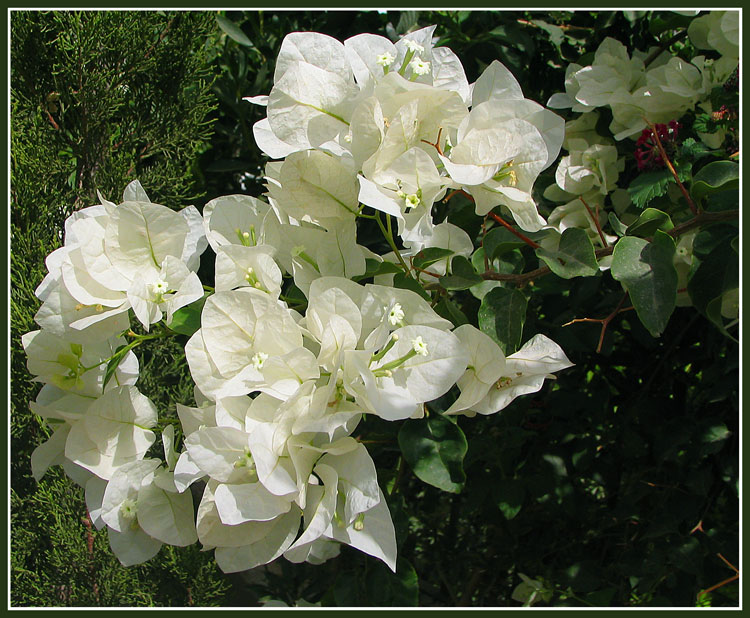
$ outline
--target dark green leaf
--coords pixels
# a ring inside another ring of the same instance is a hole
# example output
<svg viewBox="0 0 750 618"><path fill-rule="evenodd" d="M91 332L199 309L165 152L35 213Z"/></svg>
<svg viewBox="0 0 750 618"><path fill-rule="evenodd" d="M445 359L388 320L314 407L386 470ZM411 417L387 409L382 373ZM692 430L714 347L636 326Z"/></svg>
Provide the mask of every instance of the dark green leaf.
<svg viewBox="0 0 750 618"><path fill-rule="evenodd" d="M418 268L424 269L433 264L453 254L453 250L436 247L429 247L421 250L413 257L413 265Z"/></svg>
<svg viewBox="0 0 750 618"><path fill-rule="evenodd" d="M594 276L598 271L598 266L593 246L587 232L580 228L566 228L560 237L558 248L554 250L540 248L536 250L536 255L548 265L552 272L561 277L567 279L580 276Z"/></svg>
<svg viewBox="0 0 750 618"><path fill-rule="evenodd" d="M510 520L514 518L520 511L522 507L525 495L525 490L521 481L510 479L505 479L500 481L495 485L494 494L495 499L505 519Z"/></svg>
<svg viewBox="0 0 750 618"><path fill-rule="evenodd" d="M419 594L418 577L412 565L406 559L398 557L396 567L396 573L391 572L388 568L381 565L369 572L365 579L365 583L369 604L373 606L400 607L414 607L418 605Z"/></svg>
<svg viewBox="0 0 750 618"><path fill-rule="evenodd" d="M491 259L495 259L504 253L509 252L526 244L504 227L498 227L491 230L485 235L482 245L486 253Z"/></svg>
<svg viewBox="0 0 750 618"><path fill-rule="evenodd" d="M410 276L407 275L403 272L398 272L393 278L394 287L411 290L417 293L426 300L431 300L430 296L424 289L420 283Z"/></svg>
<svg viewBox="0 0 750 618"><path fill-rule="evenodd" d="M458 425L439 415L434 415L424 419L406 421L398 433L398 442L404 457L418 478L427 483L448 492L459 493L462 489L466 478L462 463L468 447L466 439Z"/></svg>
<svg viewBox="0 0 750 618"><path fill-rule="evenodd" d="M462 312L454 301L448 298L442 298L434 308L435 312L442 317L449 320L457 327L468 322L466 315Z"/></svg>
<svg viewBox="0 0 750 618"><path fill-rule="evenodd" d="M663 331L675 307L677 286L677 273L673 263L675 245L673 240L669 235L657 230L652 243L640 238L627 236L620 239L615 246L611 268L612 277L620 282L629 295L640 320L654 338Z"/></svg>
<svg viewBox="0 0 750 618"><path fill-rule="evenodd" d="M721 191L734 190L738 189L739 185L739 165L730 161L714 161L699 170L694 176L690 192L693 199L697 202L701 202L705 196Z"/></svg>
<svg viewBox="0 0 750 618"><path fill-rule="evenodd" d="M480 330L488 335L498 343L506 356L515 352L520 344L526 315L527 300L523 293L515 289L497 287L491 290L483 297L478 313L478 322Z"/></svg>
<svg viewBox="0 0 750 618"><path fill-rule="evenodd" d="M669 215L663 211L653 208L646 208L640 215L637 220L630 225L626 231L626 235L633 236L648 237L652 236L657 229L664 231L672 230L674 226Z"/></svg>
<svg viewBox="0 0 750 618"><path fill-rule="evenodd" d="M618 236L622 236L626 235L627 227L619 219L614 212L608 212L608 220L611 228Z"/></svg>
<svg viewBox="0 0 750 618"><path fill-rule="evenodd" d="M688 279L687 290L696 309L705 315L724 332L724 321L721 315L721 297L727 291L739 287L739 259L730 241L734 236L719 234L719 226L714 226L698 233L694 242L694 264ZM721 226L722 228L731 230L730 226Z"/></svg>
<svg viewBox="0 0 750 618"><path fill-rule="evenodd" d="M241 45L249 46L253 46L253 43L235 23L223 16L217 14L216 18L219 26L228 36Z"/></svg>
<svg viewBox="0 0 750 618"><path fill-rule="evenodd" d="M363 275L352 277L353 281L358 281L380 275L400 273L403 273L403 269L398 265L392 262L386 261L381 261L371 258L366 258L366 271Z"/></svg>
<svg viewBox="0 0 750 618"><path fill-rule="evenodd" d="M202 298L188 305L181 308L174 313L170 324L169 329L177 333L189 336L191 336L201 327L201 314L205 301L209 294L205 294Z"/></svg>
<svg viewBox="0 0 750 618"><path fill-rule="evenodd" d="M667 169L642 173L633 180L627 189L634 204L639 208L643 208L654 198L663 195L667 190L669 183L674 181L673 176Z"/></svg>
<svg viewBox="0 0 750 618"><path fill-rule="evenodd" d="M440 278L439 281L441 286L448 290L461 290L466 289L483 281L482 277L475 271L470 261L465 256L455 256L451 263L451 274Z"/></svg>
<svg viewBox="0 0 750 618"><path fill-rule="evenodd" d="M126 349L128 344L122 344L117 348L107 364L103 381L103 385L102 388L106 387L127 351Z"/></svg>
<svg viewBox="0 0 750 618"><path fill-rule="evenodd" d="M698 141L693 138L688 138L680 145L680 157L696 160L713 153L715 151L711 149L702 142Z"/></svg>

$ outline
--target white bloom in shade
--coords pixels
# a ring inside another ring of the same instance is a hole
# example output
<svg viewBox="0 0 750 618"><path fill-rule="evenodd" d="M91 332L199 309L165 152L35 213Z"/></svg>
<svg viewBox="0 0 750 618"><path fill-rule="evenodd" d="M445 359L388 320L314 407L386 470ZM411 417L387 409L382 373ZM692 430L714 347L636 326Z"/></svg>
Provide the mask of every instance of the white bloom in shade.
<svg viewBox="0 0 750 618"><path fill-rule="evenodd" d="M467 324L457 327L453 332L469 352L469 362L465 373L457 382L461 394L450 408L444 413L449 415L461 413L481 401L488 393L505 371L506 359L502 350L495 341L472 325Z"/></svg>
<svg viewBox="0 0 750 618"><path fill-rule="evenodd" d="M385 53L377 55L376 59L376 63L381 66L386 67L390 66L394 62L395 58L391 53L385 51Z"/></svg>
<svg viewBox="0 0 750 618"><path fill-rule="evenodd" d="M412 72L417 75L424 75L429 73L431 69L429 62L426 62L416 56L408 65Z"/></svg>
<svg viewBox="0 0 750 618"><path fill-rule="evenodd" d="M573 366L561 348L549 338L541 334L537 334L531 339L518 351L507 357L503 373L496 381L487 394L482 400L471 406L470 411L477 412L481 414L490 414L500 411L508 405L517 397L521 395L537 392L541 389L545 379L554 379L554 372ZM464 414L471 415L468 410Z"/></svg>

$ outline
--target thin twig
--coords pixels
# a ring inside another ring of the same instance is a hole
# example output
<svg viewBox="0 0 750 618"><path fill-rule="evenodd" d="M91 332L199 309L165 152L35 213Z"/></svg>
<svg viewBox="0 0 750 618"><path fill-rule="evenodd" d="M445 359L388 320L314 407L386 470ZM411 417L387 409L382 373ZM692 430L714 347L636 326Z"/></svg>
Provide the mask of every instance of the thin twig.
<svg viewBox="0 0 750 618"><path fill-rule="evenodd" d="M608 247L608 244L602 230L598 217L598 203L597 206L597 213L596 217L582 196L579 196L580 201L582 202L593 222L599 235L604 247Z"/></svg>
<svg viewBox="0 0 750 618"><path fill-rule="evenodd" d="M616 307L607 317L601 319L589 318L576 318L565 324L562 326L567 326L574 323L581 322L592 322L601 323L601 328L600 335L596 352L600 353L603 345L603 341L605 333L609 324L614 318L617 315L625 311L631 310L635 307L632 306L621 309L621 308L629 293L625 293Z"/></svg>
<svg viewBox="0 0 750 618"><path fill-rule="evenodd" d="M695 204L680 179L662 144L654 123L647 121L659 151L662 159L674 178L687 203L694 215L698 215L699 212Z"/></svg>
<svg viewBox="0 0 750 618"><path fill-rule="evenodd" d="M524 242L535 249L539 249L541 246L537 243L532 240L522 233L514 228L497 214L491 212L489 215L498 222Z"/></svg>
<svg viewBox="0 0 750 618"><path fill-rule="evenodd" d="M439 127L438 135L435 143L432 143L427 141L423 139L421 141L436 148L438 154L442 156L444 154L440 145L440 141L442 133L443 128Z"/></svg>
<svg viewBox="0 0 750 618"><path fill-rule="evenodd" d="M684 30L679 32L663 43L661 44L659 48L653 51L644 61L644 68L648 67L650 64L664 52L674 43L688 35L688 30Z"/></svg>
<svg viewBox="0 0 750 618"><path fill-rule="evenodd" d="M735 219L739 216L739 210L730 210L732 211L710 212L702 211L694 218L676 226L667 232L671 237L676 238L696 227L707 224ZM546 266L525 273L517 274L502 274L490 271L480 274L484 280L494 280L513 283L520 287L537 278L548 274L552 271ZM595 258L598 260L613 253L615 245L610 245L595 251Z"/></svg>

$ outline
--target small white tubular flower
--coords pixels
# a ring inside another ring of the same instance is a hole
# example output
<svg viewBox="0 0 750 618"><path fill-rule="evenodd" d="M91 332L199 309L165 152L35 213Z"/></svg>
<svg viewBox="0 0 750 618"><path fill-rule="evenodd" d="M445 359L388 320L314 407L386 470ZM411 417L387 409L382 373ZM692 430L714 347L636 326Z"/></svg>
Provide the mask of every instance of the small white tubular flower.
<svg viewBox="0 0 750 618"><path fill-rule="evenodd" d="M137 501L131 498L127 498L120 504L120 513L123 518L127 520L134 520L137 515Z"/></svg>
<svg viewBox="0 0 750 618"><path fill-rule="evenodd" d="M392 307L389 312L388 317L388 322L393 326L400 325L398 324L402 323L405 317L405 313L400 303L396 302Z"/></svg>
<svg viewBox="0 0 750 618"><path fill-rule="evenodd" d="M410 342L413 350L417 354L421 356L428 356L429 354L427 344L423 340L421 336L418 336Z"/></svg>
<svg viewBox="0 0 750 618"><path fill-rule="evenodd" d="M263 352L257 352L252 358L252 366L259 370L263 367L264 362L268 359L269 355Z"/></svg>
<svg viewBox="0 0 750 618"><path fill-rule="evenodd" d="M415 41L414 40L406 39L404 42L404 46L410 51L417 53L424 53L424 47Z"/></svg>
<svg viewBox="0 0 750 618"><path fill-rule="evenodd" d="M162 279L158 279L147 286L151 294L151 301L157 304L163 302L163 295L167 293L169 289L167 282Z"/></svg>
<svg viewBox="0 0 750 618"><path fill-rule="evenodd" d="M431 69L430 63L425 61L418 57L415 57L408 65L412 72L417 75L424 75L430 73Z"/></svg>
<svg viewBox="0 0 750 618"><path fill-rule="evenodd" d="M403 199L407 208L414 208L418 206L421 202L421 201L417 194L411 194L409 195L405 195Z"/></svg>
<svg viewBox="0 0 750 618"><path fill-rule="evenodd" d="M385 53L377 55L376 62L379 66L388 67L394 62L395 58L391 53L385 51Z"/></svg>

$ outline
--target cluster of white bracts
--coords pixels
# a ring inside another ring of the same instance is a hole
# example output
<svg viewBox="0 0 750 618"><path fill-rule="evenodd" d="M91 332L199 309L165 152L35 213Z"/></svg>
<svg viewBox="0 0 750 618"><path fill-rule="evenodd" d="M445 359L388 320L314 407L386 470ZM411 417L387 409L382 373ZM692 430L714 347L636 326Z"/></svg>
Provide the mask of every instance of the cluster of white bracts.
<svg viewBox="0 0 750 618"><path fill-rule="evenodd" d="M341 43L317 33L293 33L285 39L277 64L274 89L267 98L268 118L255 127L259 145L272 156L287 158L267 165L268 202L245 196L225 196L207 203L202 216L192 207L177 213L151 202L137 182L128 186L121 205L105 202L73 214L66 223L65 245L46 260L50 272L36 292L43 302L36 319L42 329L24 336L29 371L45 384L32 407L55 432L35 451L32 463L36 479L52 464L60 464L85 490L93 524L108 528L112 549L125 565L149 560L164 543L181 546L200 541L226 572L245 570L283 556L294 562L319 563L337 554L342 542L379 558L395 570L396 546L393 526L371 456L353 434L364 413L392 421L422 417L425 405L457 385L461 394L446 413L471 415L497 413L517 396L539 390L545 378L571 364L557 344L539 334L507 359L494 340L469 324L456 329L416 293L383 285L361 285L351 279L365 273L365 258L384 259L356 243L356 218L365 204L397 218L399 233L411 251L435 245L470 254L473 243L458 227L431 222L431 205L450 188L462 188L474 196L480 216L502 203L525 230L537 230L544 224L529 194L536 175L556 158L563 138L563 120L523 97L517 82L503 66L495 62L470 86L456 57L448 49L431 47L432 27L409 35L395 45L375 35L360 35ZM214 292L205 299L199 327L184 349L195 386L196 407L177 404L180 428L159 420L160 412L135 386L139 363L129 351L105 385L106 370L130 326L130 311L145 329L163 320L168 327L177 310L203 297L203 285L194 271L207 244L216 252ZM291 276L309 300L304 317L290 308L281 296L283 276ZM162 426L163 460L151 449ZM196 512L192 496L200 480L204 489Z"/></svg>
<svg viewBox="0 0 750 618"><path fill-rule="evenodd" d="M414 251L431 244L435 231L430 209L450 189L462 189L474 197L477 215L484 215L499 204L507 208L521 228L534 232L545 226L530 193L537 175L556 160L564 136L564 120L524 96L517 81L500 62L492 62L474 84L468 84L461 62L450 49L432 46L434 26L408 34L395 44L378 35L360 34L342 42L318 33L292 33L285 38L276 65L273 88L268 96L247 97L251 102L267 106L267 116L253 127L258 145L273 158L286 158L267 166L271 203L286 216L313 223L333 234L353 224L361 203L395 217L403 243Z"/></svg>

